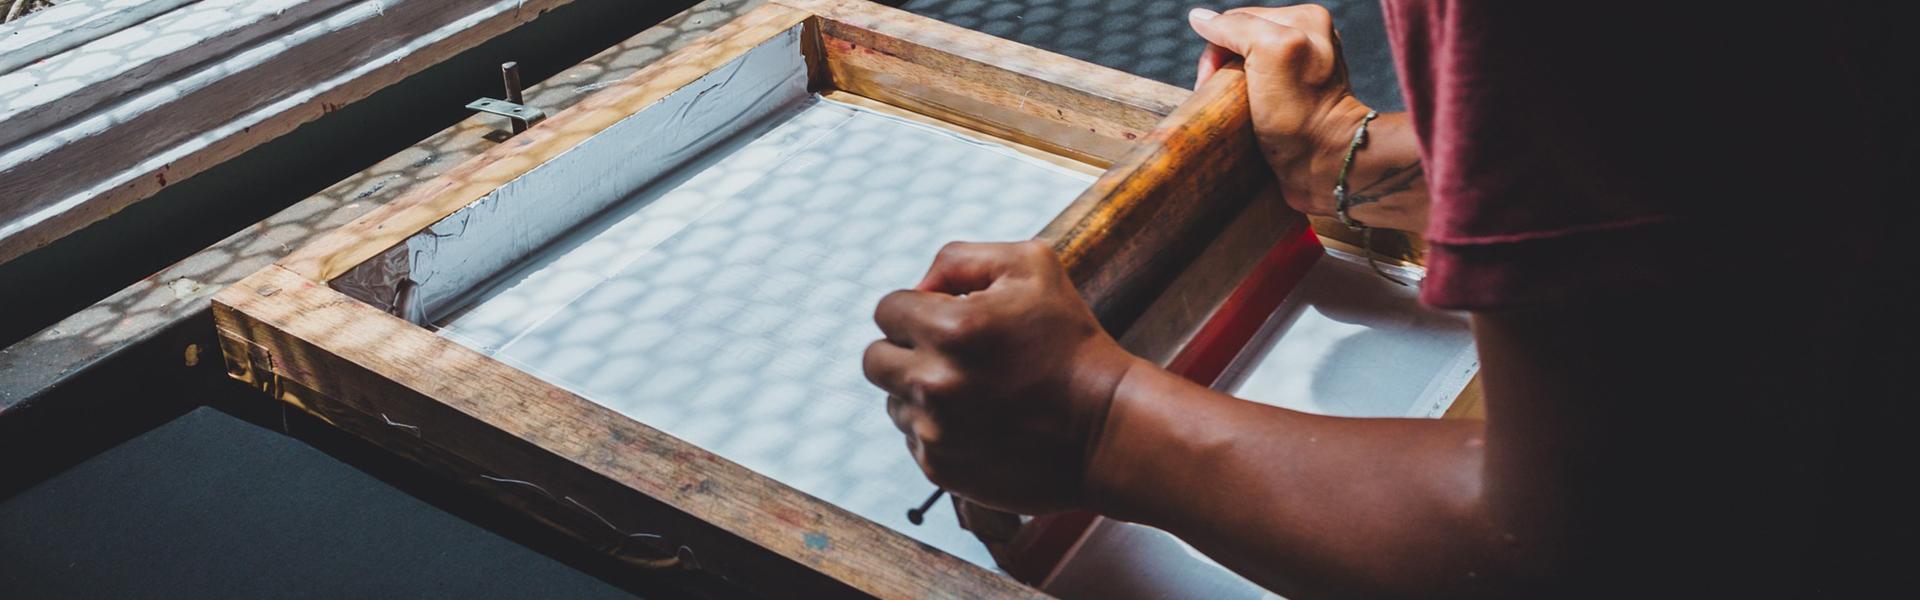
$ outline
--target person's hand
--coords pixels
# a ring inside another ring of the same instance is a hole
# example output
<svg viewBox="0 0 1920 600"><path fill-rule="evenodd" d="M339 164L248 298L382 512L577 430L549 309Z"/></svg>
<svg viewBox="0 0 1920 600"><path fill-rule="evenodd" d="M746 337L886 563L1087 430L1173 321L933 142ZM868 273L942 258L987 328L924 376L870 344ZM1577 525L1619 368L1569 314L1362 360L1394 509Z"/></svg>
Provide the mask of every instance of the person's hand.
<svg viewBox="0 0 1920 600"><path fill-rule="evenodd" d="M1325 8L1310 4L1278 8L1239 8L1222 14L1206 9L1195 9L1189 14L1192 27L1210 43L1200 58L1199 79L1201 83L1234 57L1243 57L1254 126L1264 157L1279 178L1282 193L1292 207L1312 215L1329 216L1336 210L1332 192L1347 146L1368 108L1352 95L1337 33Z"/></svg>
<svg viewBox="0 0 1920 600"><path fill-rule="evenodd" d="M1036 242L997 244L952 243L942 249L924 280L914 289L894 292L881 301L874 316L885 338L868 346L863 367L869 380L889 393L888 410L926 476L934 483L968 499L993 508L1027 514L1044 514L1083 505L1087 464L1099 440L1116 386L1138 361L1104 331L1070 281L1050 246Z"/></svg>

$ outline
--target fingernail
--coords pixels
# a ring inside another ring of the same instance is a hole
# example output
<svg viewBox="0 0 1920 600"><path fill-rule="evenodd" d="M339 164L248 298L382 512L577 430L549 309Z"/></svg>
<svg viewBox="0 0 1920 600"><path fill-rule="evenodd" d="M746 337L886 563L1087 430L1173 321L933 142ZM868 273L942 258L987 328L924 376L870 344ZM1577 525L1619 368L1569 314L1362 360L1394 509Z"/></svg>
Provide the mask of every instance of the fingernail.
<svg viewBox="0 0 1920 600"><path fill-rule="evenodd" d="M1205 8L1193 8L1189 14L1189 19L1197 21L1210 21L1221 13Z"/></svg>

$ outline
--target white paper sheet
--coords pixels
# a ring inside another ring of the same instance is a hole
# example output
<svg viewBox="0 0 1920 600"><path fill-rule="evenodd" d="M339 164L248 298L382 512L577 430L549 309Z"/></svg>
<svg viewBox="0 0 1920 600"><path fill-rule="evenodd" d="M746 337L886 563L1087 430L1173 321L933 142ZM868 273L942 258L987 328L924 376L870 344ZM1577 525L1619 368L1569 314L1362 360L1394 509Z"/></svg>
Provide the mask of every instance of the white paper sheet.
<svg viewBox="0 0 1920 600"><path fill-rule="evenodd" d="M1312 413L1351 417L1441 417L1478 370L1478 360L1466 314L1431 310L1419 304L1417 287L1397 285L1378 276L1361 258L1330 250L1313 268L1225 372L1215 387L1241 398ZM1394 274L1402 280L1418 280L1419 270L1402 270Z"/></svg>
<svg viewBox="0 0 1920 600"><path fill-rule="evenodd" d="M1362 258L1329 250L1262 327L1214 386L1238 397L1306 412L1351 417L1441 417L1477 371L1479 362L1465 315L1427 309L1418 303L1417 288L1399 286L1377 276ZM1237 575L1169 533L1141 525L1101 519L1048 584L1045 590L1064 599L1128 600L1153 598L1272 599L1280 597ZM1421 271L1406 269L1391 274L1416 283Z"/></svg>

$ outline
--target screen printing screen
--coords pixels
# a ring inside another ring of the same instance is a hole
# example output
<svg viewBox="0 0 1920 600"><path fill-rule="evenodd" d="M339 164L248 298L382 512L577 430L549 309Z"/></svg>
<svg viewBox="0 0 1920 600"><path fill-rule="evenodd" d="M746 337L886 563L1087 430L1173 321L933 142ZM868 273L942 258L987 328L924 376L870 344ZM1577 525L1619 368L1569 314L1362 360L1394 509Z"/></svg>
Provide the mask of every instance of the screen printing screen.
<svg viewBox="0 0 1920 600"><path fill-rule="evenodd" d="M1012 241L1030 239L1091 184L1093 177L996 144L854 105L813 97L793 105L625 200L490 284L433 322L441 334L765 475L978 564L993 565L984 548L942 506L916 527L904 515L935 488L924 478L884 409L886 397L860 373L863 350L881 335L870 319L881 295L918 283L938 249L947 241Z"/></svg>

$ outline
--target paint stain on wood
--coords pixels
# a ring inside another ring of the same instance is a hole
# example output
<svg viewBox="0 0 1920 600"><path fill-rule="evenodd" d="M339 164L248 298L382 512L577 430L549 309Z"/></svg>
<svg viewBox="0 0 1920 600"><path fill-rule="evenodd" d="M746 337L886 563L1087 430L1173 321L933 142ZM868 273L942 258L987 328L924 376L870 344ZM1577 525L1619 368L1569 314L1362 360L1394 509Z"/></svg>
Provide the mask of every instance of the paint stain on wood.
<svg viewBox="0 0 1920 600"><path fill-rule="evenodd" d="M684 495L692 494L707 495L712 492L712 484L710 479L702 479L697 484L693 483L683 484L679 489L680 493Z"/></svg>
<svg viewBox="0 0 1920 600"><path fill-rule="evenodd" d="M184 300L195 297L206 287L197 281L190 278L182 277L169 281L166 285L176 300Z"/></svg>
<svg viewBox="0 0 1920 600"><path fill-rule="evenodd" d="M804 535L804 541L807 548L817 551L824 551L828 549L830 545L829 537L826 534L818 532L810 532Z"/></svg>

